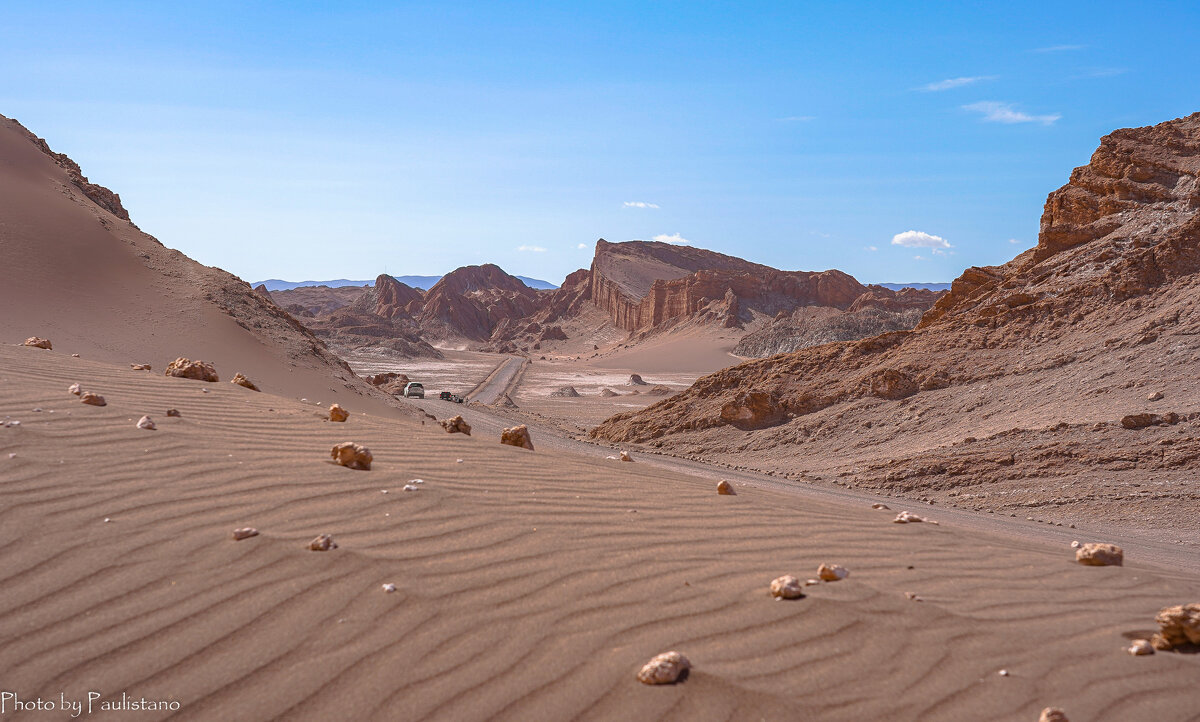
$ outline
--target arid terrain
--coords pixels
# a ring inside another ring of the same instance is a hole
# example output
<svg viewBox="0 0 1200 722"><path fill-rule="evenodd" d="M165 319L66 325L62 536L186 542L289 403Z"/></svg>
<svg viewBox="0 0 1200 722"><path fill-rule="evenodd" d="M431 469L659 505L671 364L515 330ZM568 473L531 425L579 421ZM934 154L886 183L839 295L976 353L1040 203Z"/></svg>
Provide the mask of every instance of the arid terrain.
<svg viewBox="0 0 1200 722"><path fill-rule="evenodd" d="M135 698L177 704L111 715L115 719L1035 720L1045 707L1062 707L1074 721L1194 720L1199 708L1197 644L1132 656L1130 642L1164 634L1155 617L1163 608L1200 601L1196 424L1200 425L1195 300L1200 268L1200 114L1151 128L1116 131L1047 203L1039 246L1001 267L967 270L946 294L865 286L839 271L781 271L699 249L652 243L598 244L594 261L556 290L534 290L495 266L466 266L421 293L386 275L332 309L325 290L266 292L172 250L135 228L114 192L88 182L77 166L12 120L0 120L0 286L0 521L8 542L0 564L0 690L28 699ZM669 649L686 655L691 669L674 684L640 684L641 665ZM1121 545L1123 565L1076 563L1091 542ZM210 363L219 381L163 373L179 356ZM797 351L755 360L733 355L753 333L765 353L791 343ZM875 335L875 308L919 324ZM425 400L396 398L400 376L425 383ZM533 448L500 444L503 430L523 423ZM772 580L792 574L796 599L772 597ZM462 405L436 399L442 389L469 397Z"/></svg>

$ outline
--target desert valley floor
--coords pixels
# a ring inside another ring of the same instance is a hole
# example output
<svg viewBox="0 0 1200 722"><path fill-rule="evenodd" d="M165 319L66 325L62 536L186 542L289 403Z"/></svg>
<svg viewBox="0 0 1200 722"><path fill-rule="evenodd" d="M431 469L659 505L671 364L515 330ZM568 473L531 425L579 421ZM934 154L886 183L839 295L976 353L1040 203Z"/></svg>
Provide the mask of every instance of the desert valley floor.
<svg viewBox="0 0 1200 722"><path fill-rule="evenodd" d="M736 478L736 496L717 496L712 478L663 468L638 454L632 464L562 450L534 424L534 451L499 445L496 432L480 422L471 436L447 434L433 422L365 414L343 399L352 416L342 425L327 421L328 399L293 399L226 383L208 384L70 356L71 339L57 339L55 350L0 346L0 413L11 423L0 429L0 516L9 541L0 570L0 663L7 685L29 695L85 696L89 690L182 702L177 719L653 719L1032 719L1047 705L1069 709L1076 720L1196 719L1195 655L1129 656L1123 647L1153 631L1156 611L1200 596L1200 570L1179 545L1012 520L992 531L965 512L886 498L891 510L871 509L871 499L787 490ZM649 688L633 679L642 662L669 648L688 654L694 669L684 684ZM766 585L781 574L811 577L821 563L845 565L849 578L806 587L802 600L774 601ZM1123 568L1076 565L1068 539L1122 542L1127 554ZM329 447L347 439L367 445L375 455L369 472L330 464ZM106 407L83 406L66 388L75 382L106 397ZM892 524L893 515L909 508L940 524ZM339 548L319 554L306 547L316 534L332 534ZM231 530L249 525L261 535L233 542ZM143 413L156 419L157 431L135 428Z"/></svg>

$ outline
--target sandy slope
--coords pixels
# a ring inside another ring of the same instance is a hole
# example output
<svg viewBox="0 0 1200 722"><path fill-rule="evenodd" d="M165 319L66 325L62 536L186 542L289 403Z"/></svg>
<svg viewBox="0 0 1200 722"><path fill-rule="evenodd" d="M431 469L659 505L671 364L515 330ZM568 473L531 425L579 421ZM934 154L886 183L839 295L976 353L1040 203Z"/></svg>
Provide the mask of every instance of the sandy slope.
<svg viewBox="0 0 1200 722"><path fill-rule="evenodd" d="M346 425L328 424L315 406L235 387L165 378L55 352L0 346L0 416L19 418L20 426L0 429L0 523L8 542L0 563L0 681L25 697L85 696L87 691L180 700L179 719L816 719L1033 720L1046 704L1062 705L1075 720L1195 719L1200 656L1164 653L1137 659L1121 651L1127 637L1146 634L1159 607L1200 598L1200 577L1145 567L1134 557L1125 568L1087 568L1073 564L1069 549L1010 542L939 526L890 524L890 514L744 487L737 497L717 497L711 483L649 467L501 447L493 437L448 435L436 427L356 413ZM812 587L803 601L772 602L765 585L782 572L808 576L823 561L844 563L853 573L845 581ZM642 661L671 647L686 652L696 668L685 684L664 688L643 687L632 677ZM374 450L376 467L360 473L327 463L329 445L350 438ZM105 408L85 407L65 390L75 380L109 398ZM326 554L304 547L318 533L331 533L342 547ZM231 529L255 525L263 536L233 543ZM132 422L144 412L156 416L159 431L139 431ZM413 477L425 480L416 493L400 490ZM168 406L182 410L179 420L162 416Z"/></svg>

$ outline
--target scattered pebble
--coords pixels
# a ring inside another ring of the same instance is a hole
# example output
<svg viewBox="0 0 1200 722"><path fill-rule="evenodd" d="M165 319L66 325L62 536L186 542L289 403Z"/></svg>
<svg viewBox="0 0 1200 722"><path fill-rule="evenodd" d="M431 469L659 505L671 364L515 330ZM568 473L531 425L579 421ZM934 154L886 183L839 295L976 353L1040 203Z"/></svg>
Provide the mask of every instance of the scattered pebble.
<svg viewBox="0 0 1200 722"><path fill-rule="evenodd" d="M311 541L308 548L313 551L327 551L338 548L338 546L331 536L326 534L321 534Z"/></svg>
<svg viewBox="0 0 1200 722"><path fill-rule="evenodd" d="M632 462L634 461L630 455L627 451L620 451L620 461L625 462Z"/></svg>
<svg viewBox="0 0 1200 722"><path fill-rule="evenodd" d="M641 682L648 685L673 684L677 682L683 673L690 669L690 663L685 656L676 651L669 651L656 656L644 665L637 674L637 679Z"/></svg>
<svg viewBox="0 0 1200 722"><path fill-rule="evenodd" d="M1005 669L1001 669L998 673L1000 677L1001 676L1005 677L1009 676L1009 671Z"/></svg>
<svg viewBox="0 0 1200 722"><path fill-rule="evenodd" d="M1076 549L1076 560L1079 564L1094 566L1123 566L1123 549L1117 545L1106 543L1087 543Z"/></svg>
<svg viewBox="0 0 1200 722"><path fill-rule="evenodd" d="M769 587L771 595L778 600L781 599L795 599L803 597L802 585L797 577L789 575L785 575L777 578L771 582Z"/></svg>
<svg viewBox="0 0 1200 722"><path fill-rule="evenodd" d="M19 420L12 420L6 419L3 424L4 427L8 428L21 425Z"/></svg>
<svg viewBox="0 0 1200 722"><path fill-rule="evenodd" d="M823 581L831 582L840 580L849 576L849 571L841 565L835 564L831 565L822 564L818 567L817 576Z"/></svg>
<svg viewBox="0 0 1200 722"><path fill-rule="evenodd" d="M80 354L76 353L74 353L70 355L74 358L79 358L80 356Z"/></svg>
<svg viewBox="0 0 1200 722"><path fill-rule="evenodd" d="M1134 656L1142 656L1154 654L1155 650L1150 641L1145 639L1137 639L1132 641L1131 645L1127 648L1127 652Z"/></svg>
<svg viewBox="0 0 1200 722"><path fill-rule="evenodd" d="M404 491L416 491L420 488L411 484L407 484L401 489Z"/></svg>
<svg viewBox="0 0 1200 722"><path fill-rule="evenodd" d="M392 593L398 590L397 589L396 585L392 583L382 583L382 588L385 593Z"/></svg>
<svg viewBox="0 0 1200 722"><path fill-rule="evenodd" d="M894 523L916 523L921 522L933 524L937 524L938 523L908 511L902 511L893 519Z"/></svg>
<svg viewBox="0 0 1200 722"><path fill-rule="evenodd" d="M250 527L235 529L232 534L234 540L238 541L260 535L257 529Z"/></svg>
<svg viewBox="0 0 1200 722"><path fill-rule="evenodd" d="M36 407L32 409L32 412L38 413L42 412L42 408L38 407Z"/></svg>
<svg viewBox="0 0 1200 722"><path fill-rule="evenodd" d="M1076 549L1080 547L1081 543L1077 540L1073 540L1070 545L1072 549Z"/></svg>
<svg viewBox="0 0 1200 722"><path fill-rule="evenodd" d="M151 371L152 369L150 364L130 364L132 370L138 371L143 370L147 371Z"/></svg>
<svg viewBox="0 0 1200 722"><path fill-rule="evenodd" d="M137 428L145 430L156 430L156 425L149 416L142 416L138 421L136 425Z"/></svg>
<svg viewBox="0 0 1200 722"><path fill-rule="evenodd" d="M465 462L462 460L464 459L459 458L460 459L456 459L456 463L460 464Z"/></svg>
<svg viewBox="0 0 1200 722"><path fill-rule="evenodd" d="M1156 401L1160 400L1165 397L1161 391L1155 391L1148 395L1147 398L1148 401Z"/></svg>
<svg viewBox="0 0 1200 722"><path fill-rule="evenodd" d="M905 595L908 600L915 601L925 601L920 596L913 592L906 592Z"/></svg>
<svg viewBox="0 0 1200 722"><path fill-rule="evenodd" d="M386 494L389 493L387 489L382 489L381 492L382 494Z"/></svg>
<svg viewBox="0 0 1200 722"><path fill-rule="evenodd" d="M106 404L105 398L92 392L83 392L80 397L80 401L84 404L96 406L105 406Z"/></svg>
<svg viewBox="0 0 1200 722"><path fill-rule="evenodd" d="M176 409L173 408L166 411L166 417L181 417L181 413Z"/></svg>
<svg viewBox="0 0 1200 722"><path fill-rule="evenodd" d="M1065 713L1059 708L1048 707L1043 709L1039 718L1039 722L1069 722L1069 721Z"/></svg>
<svg viewBox="0 0 1200 722"><path fill-rule="evenodd" d="M17 457L17 454L15 453L9 453L8 456L9 459L13 459Z"/></svg>
<svg viewBox="0 0 1200 722"><path fill-rule="evenodd" d="M104 523L108 523L112 520L110 518L106 517L103 520Z"/></svg>
<svg viewBox="0 0 1200 722"><path fill-rule="evenodd" d="M871 508L878 510L890 510L890 507L888 505L881 503L874 503Z"/></svg>
<svg viewBox="0 0 1200 722"><path fill-rule="evenodd" d="M239 372L231 379L230 383L238 385L249 389L253 391L260 391L260 389L249 379L241 373Z"/></svg>

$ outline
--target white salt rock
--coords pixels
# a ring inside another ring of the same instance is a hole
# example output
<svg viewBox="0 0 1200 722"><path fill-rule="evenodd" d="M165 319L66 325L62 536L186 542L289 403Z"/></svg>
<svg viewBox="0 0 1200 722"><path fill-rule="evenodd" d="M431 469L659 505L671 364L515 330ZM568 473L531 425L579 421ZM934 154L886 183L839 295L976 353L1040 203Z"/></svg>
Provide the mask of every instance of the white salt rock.
<svg viewBox="0 0 1200 722"><path fill-rule="evenodd" d="M142 416L138 421L136 425L137 428L147 430L156 430L156 426L152 419L148 416Z"/></svg>
<svg viewBox="0 0 1200 722"><path fill-rule="evenodd" d="M407 484L403 487L403 491L416 491L420 488L416 486L411 484Z"/></svg>
<svg viewBox="0 0 1200 722"><path fill-rule="evenodd" d="M383 591L386 593L394 593L397 589L396 585L392 583L384 583L382 586Z"/></svg>

